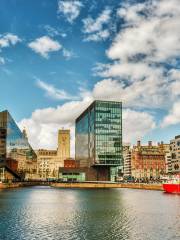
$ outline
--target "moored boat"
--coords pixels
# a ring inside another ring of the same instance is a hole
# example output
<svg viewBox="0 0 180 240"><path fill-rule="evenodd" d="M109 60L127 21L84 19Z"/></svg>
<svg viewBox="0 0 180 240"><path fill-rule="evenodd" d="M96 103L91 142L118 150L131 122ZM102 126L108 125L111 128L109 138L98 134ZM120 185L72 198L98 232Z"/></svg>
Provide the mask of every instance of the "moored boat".
<svg viewBox="0 0 180 240"><path fill-rule="evenodd" d="M177 175L173 177L172 178L167 180L167 182L163 183L163 188L165 192L169 193L173 193L180 194L180 174L178 175Z"/></svg>

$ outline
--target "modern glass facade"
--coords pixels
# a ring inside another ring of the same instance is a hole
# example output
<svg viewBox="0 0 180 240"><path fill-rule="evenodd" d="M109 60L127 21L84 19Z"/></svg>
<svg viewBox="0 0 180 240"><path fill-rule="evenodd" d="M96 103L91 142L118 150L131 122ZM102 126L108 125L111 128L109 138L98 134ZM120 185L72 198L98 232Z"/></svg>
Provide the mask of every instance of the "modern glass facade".
<svg viewBox="0 0 180 240"><path fill-rule="evenodd" d="M8 111L2 111L4 112L0 112L0 155L1 161L9 162L12 167L13 165L11 161L12 160L16 160L18 163L18 170L20 170L20 168L26 168L25 164L29 161L30 162L37 160L36 159L36 155L29 143L28 140L20 130Z"/></svg>
<svg viewBox="0 0 180 240"><path fill-rule="evenodd" d="M122 102L102 101L94 101L76 120L76 160L87 162L92 166L102 166L100 165L109 166L120 166L123 164L122 161Z"/></svg>

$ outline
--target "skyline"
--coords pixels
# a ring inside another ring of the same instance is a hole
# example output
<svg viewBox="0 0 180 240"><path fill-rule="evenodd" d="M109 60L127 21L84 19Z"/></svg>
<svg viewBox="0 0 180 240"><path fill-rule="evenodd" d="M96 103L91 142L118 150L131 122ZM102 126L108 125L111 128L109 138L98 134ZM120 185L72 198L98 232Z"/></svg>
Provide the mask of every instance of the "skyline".
<svg viewBox="0 0 180 240"><path fill-rule="evenodd" d="M22 0L14 0L8 1L2 0L0 4L0 67L1 90L0 101L0 111L8 109L21 128L26 127L30 142L34 148L56 148L57 139L56 135L59 128L70 128L72 133L72 148L74 148L74 129L73 124L76 117L95 99L122 101L123 105L123 124L124 142L135 142L140 139L145 142L149 140L169 142L174 136L179 134L180 120L180 72L179 68L180 38L180 11L177 7L179 0L145 1L126 1L125 5L122 1L102 0L99 5L94 1L57 1L43 0L36 2L30 1L26 3Z"/></svg>

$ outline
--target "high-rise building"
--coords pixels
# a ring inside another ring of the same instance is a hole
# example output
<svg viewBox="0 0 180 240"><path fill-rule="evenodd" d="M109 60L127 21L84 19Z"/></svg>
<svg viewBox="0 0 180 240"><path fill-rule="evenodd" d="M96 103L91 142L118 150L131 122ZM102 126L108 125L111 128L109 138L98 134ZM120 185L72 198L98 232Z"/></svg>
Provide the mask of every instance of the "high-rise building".
<svg viewBox="0 0 180 240"><path fill-rule="evenodd" d="M122 102L106 101L100 101L96 100L76 119L75 152L75 159L80 162L80 167L88 168L88 173L86 173L86 180L114 180L116 173L121 170L123 166L122 149Z"/></svg>
<svg viewBox="0 0 180 240"><path fill-rule="evenodd" d="M4 173L9 172L16 177L18 177L18 175L22 177L33 178L33 174L37 173L36 172L37 162L36 155L29 143L27 138L21 131L7 110L2 112L0 112L0 153L1 167L5 169L3 171ZM5 175L9 177L9 174Z"/></svg>
<svg viewBox="0 0 180 240"><path fill-rule="evenodd" d="M176 135L174 139L170 141L170 145L171 159L171 163L172 169L171 173L179 173L180 171L180 135L177 136Z"/></svg>

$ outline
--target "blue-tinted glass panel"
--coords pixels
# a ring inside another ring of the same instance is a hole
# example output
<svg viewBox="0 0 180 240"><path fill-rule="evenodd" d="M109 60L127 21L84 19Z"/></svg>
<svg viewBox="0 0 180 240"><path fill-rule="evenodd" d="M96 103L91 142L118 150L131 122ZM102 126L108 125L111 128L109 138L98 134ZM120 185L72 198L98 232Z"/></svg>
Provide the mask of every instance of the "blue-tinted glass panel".
<svg viewBox="0 0 180 240"><path fill-rule="evenodd" d="M11 116L8 113L7 118L7 127L6 146L6 157L9 158L13 158L17 160L20 159L24 158L24 160L34 160L36 159L36 155L35 153L28 142L27 138L25 138L25 137L20 130Z"/></svg>

